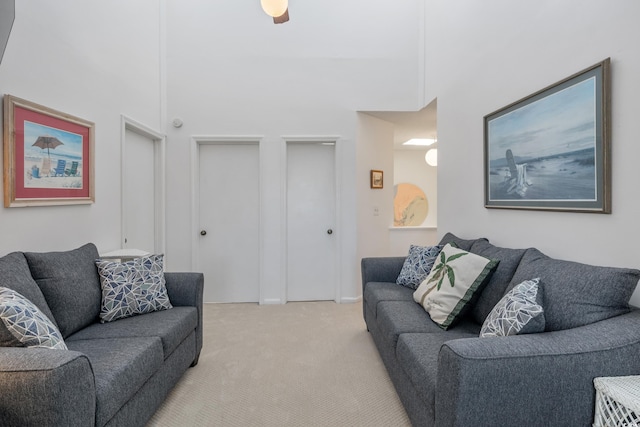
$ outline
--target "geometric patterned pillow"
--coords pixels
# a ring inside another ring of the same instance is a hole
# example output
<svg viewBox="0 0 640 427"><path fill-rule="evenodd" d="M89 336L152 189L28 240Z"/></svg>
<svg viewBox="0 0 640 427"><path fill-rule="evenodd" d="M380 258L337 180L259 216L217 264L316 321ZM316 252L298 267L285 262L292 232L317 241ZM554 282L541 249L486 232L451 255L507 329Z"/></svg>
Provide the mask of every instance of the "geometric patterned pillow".
<svg viewBox="0 0 640 427"><path fill-rule="evenodd" d="M0 341L0 346L7 347L38 347L65 350L68 350L58 329L47 316L40 311L34 304L19 293L9 288L0 287Z"/></svg>
<svg viewBox="0 0 640 427"><path fill-rule="evenodd" d="M543 332L545 328L545 322L544 311L542 305L542 290L539 284L539 278L531 280L527 280L519 284L506 294L496 305L485 320L481 329L480 337L491 337Z"/></svg>
<svg viewBox="0 0 640 427"><path fill-rule="evenodd" d="M103 260L96 260L102 291L102 300L100 316L100 321L103 323L140 314L172 308L167 292L163 266L163 255L153 255L137 258L123 263Z"/></svg>
<svg viewBox="0 0 640 427"><path fill-rule="evenodd" d="M415 290L429 274L433 266L435 261L443 246L424 246L410 245L409 252L405 260L401 271L396 281L397 284L405 286Z"/></svg>

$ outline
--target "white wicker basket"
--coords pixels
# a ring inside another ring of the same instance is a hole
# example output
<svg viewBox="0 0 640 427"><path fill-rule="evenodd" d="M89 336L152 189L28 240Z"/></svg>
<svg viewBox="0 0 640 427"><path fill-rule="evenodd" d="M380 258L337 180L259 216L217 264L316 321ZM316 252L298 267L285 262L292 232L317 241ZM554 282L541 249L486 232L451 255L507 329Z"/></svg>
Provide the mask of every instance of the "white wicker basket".
<svg viewBox="0 0 640 427"><path fill-rule="evenodd" d="M624 377L603 377L594 379L594 384L596 391L596 397L594 427L640 427L640 376L626 376Z"/></svg>

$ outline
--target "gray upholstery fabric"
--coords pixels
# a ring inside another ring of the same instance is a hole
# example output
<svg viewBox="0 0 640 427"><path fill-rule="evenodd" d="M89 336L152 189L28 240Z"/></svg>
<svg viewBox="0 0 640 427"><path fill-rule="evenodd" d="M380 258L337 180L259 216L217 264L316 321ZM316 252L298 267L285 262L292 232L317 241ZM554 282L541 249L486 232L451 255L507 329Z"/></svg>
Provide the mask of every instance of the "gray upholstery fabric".
<svg viewBox="0 0 640 427"><path fill-rule="evenodd" d="M194 358L195 342L195 333L192 333L171 355L156 372L119 411L105 426L112 427L144 426L162 403L173 387L189 367Z"/></svg>
<svg viewBox="0 0 640 427"><path fill-rule="evenodd" d="M364 300L371 309L375 316L377 316L377 306L380 301L405 301L414 302L413 297L413 290L407 287L399 285L395 283L383 282L370 282L365 285L364 294Z"/></svg>
<svg viewBox="0 0 640 427"><path fill-rule="evenodd" d="M37 348L9 348L0 348L0 426L59 426L82 427L95 425L95 389L92 370L88 358L79 352Z"/></svg>
<svg viewBox="0 0 640 427"><path fill-rule="evenodd" d="M40 289L32 276L28 265L24 255L18 252L14 252L0 258L0 286L10 288L19 293L33 303L57 326L56 321Z"/></svg>
<svg viewBox="0 0 640 427"><path fill-rule="evenodd" d="M486 238L470 239L462 239L452 233L448 232L442 238L439 244L443 246L449 243L455 243L457 247L466 251L470 251L471 247L479 240L488 241Z"/></svg>
<svg viewBox="0 0 640 427"><path fill-rule="evenodd" d="M497 247L493 245L484 239L477 239L471 247L470 252L480 255L486 258L500 261L498 266L485 287L481 292L476 302L472 308L470 314L474 321L481 325L496 304L503 296L526 250L524 249L513 249Z"/></svg>
<svg viewBox="0 0 640 427"><path fill-rule="evenodd" d="M175 307L168 310L159 311L117 320L109 323L95 323L68 337L67 342L72 343L76 341L106 338L145 337L160 337L165 360L189 334L193 332L197 325L197 311L195 307Z"/></svg>
<svg viewBox="0 0 640 427"><path fill-rule="evenodd" d="M403 334L399 337L396 350L396 356L400 365L410 379L412 384L420 398L427 404L433 405L437 391L438 357L442 344L451 340L477 337L477 333L466 331L464 327L449 330L445 333L409 333Z"/></svg>
<svg viewBox="0 0 640 427"><path fill-rule="evenodd" d="M98 257L97 248L92 244L87 244L71 251L40 253L28 252L24 254L28 262L31 274L42 291L60 330L65 339L71 334L96 321L100 312L101 298L101 291L99 277L95 261Z"/></svg>
<svg viewBox="0 0 640 427"><path fill-rule="evenodd" d="M397 341L400 335L404 333L445 333L436 323L432 322L428 315L420 305L412 301L380 301L377 306L377 314L376 321L379 327L385 342L392 348L396 348Z"/></svg>
<svg viewBox="0 0 640 427"><path fill-rule="evenodd" d="M198 321L196 328L196 354L192 366L196 366L203 344L203 317L202 312L203 298L204 276L202 273L192 272L165 272L165 277L167 292L173 307L184 306L196 307L197 311Z"/></svg>
<svg viewBox="0 0 640 427"><path fill-rule="evenodd" d="M145 338L137 337L133 338L124 338L81 340L69 342L69 349L81 352L87 356L94 371L97 404L96 417L96 425L101 426L107 423L126 402L130 399L161 366L163 362L160 339L156 337Z"/></svg>
<svg viewBox="0 0 640 427"><path fill-rule="evenodd" d="M365 290L365 285L370 282L395 282L402 269L406 257L373 257L371 258L362 258L361 263L362 289L363 295ZM366 313L365 306L363 303L363 314L366 322Z"/></svg>
<svg viewBox="0 0 640 427"><path fill-rule="evenodd" d="M631 375L640 372L640 360L637 356L640 351L640 312L634 312L578 328L541 334L532 334L492 339L453 340L445 343L441 350L438 365L438 391L435 404L436 425L459 426L586 426L593 422L595 394L592 381L594 377Z"/></svg>
<svg viewBox="0 0 640 427"><path fill-rule="evenodd" d="M540 277L544 293L543 307L545 311L546 332L578 327L629 312L628 302L640 278L640 270L631 269L593 266L550 258L536 249L528 249L524 255L519 266L514 275L508 288L508 291L525 280Z"/></svg>

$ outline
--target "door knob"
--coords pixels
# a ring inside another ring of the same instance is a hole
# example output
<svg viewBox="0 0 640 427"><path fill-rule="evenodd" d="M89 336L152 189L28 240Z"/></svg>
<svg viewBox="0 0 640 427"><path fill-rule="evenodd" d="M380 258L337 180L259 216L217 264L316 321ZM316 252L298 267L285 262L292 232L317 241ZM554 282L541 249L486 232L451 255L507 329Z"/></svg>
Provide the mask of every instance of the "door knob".
<svg viewBox="0 0 640 427"><path fill-rule="evenodd" d="M206 230L201 230L200 233L201 236L205 236L207 234Z"/></svg>
<svg viewBox="0 0 640 427"><path fill-rule="evenodd" d="M333 230L332 229L328 229L327 232L327 234L331 235L333 232Z"/></svg>

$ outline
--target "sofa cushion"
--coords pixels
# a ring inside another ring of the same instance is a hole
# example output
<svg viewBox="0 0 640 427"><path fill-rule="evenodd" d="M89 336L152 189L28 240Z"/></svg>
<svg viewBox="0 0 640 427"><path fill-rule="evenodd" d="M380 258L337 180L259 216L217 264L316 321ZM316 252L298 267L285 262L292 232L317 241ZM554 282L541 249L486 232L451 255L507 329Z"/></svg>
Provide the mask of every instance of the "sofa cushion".
<svg viewBox="0 0 640 427"><path fill-rule="evenodd" d="M94 244L87 244L71 251L39 253L28 252L24 254L27 260L32 275L42 291L61 332L64 338L92 323L97 321L100 310L101 290L95 261L98 257L98 252Z"/></svg>
<svg viewBox="0 0 640 427"><path fill-rule="evenodd" d="M543 292L541 287L539 287L539 278L525 281L517 285L502 298L490 313L483 324L480 334L481 337L491 337L543 332L545 328L544 312L542 298Z"/></svg>
<svg viewBox="0 0 640 427"><path fill-rule="evenodd" d="M364 292L364 303L368 306L372 313L377 317L377 307L379 302L384 301L409 301L415 304L413 297L413 290L407 287L396 285L398 284L387 282L370 282L366 284Z"/></svg>
<svg viewBox="0 0 640 427"><path fill-rule="evenodd" d="M474 323L472 330L466 330L462 328L453 329L444 333L410 333L402 334L397 342L396 355L399 365L406 374L424 404L434 405L437 390L438 358L442 344L454 339L477 338L477 329L473 330L473 327L478 328Z"/></svg>
<svg viewBox="0 0 640 427"><path fill-rule="evenodd" d="M51 320L51 322L58 326L42 292L33 278L26 259L23 253L18 252L14 252L0 258L0 286L15 290L37 306L41 312Z"/></svg>
<svg viewBox="0 0 640 427"><path fill-rule="evenodd" d="M380 301L377 307L377 316L375 321L378 326L381 335L385 341L391 348L395 348L400 335L406 333L446 333L437 324L432 321L422 307L413 301Z"/></svg>
<svg viewBox="0 0 640 427"><path fill-rule="evenodd" d="M58 329L47 316L42 313L34 304L19 293L9 288L0 287L0 347L37 347L66 350L67 348Z"/></svg>
<svg viewBox="0 0 640 427"><path fill-rule="evenodd" d="M105 425L118 411L124 404L128 402L153 374L161 367L163 360L161 343L159 337L147 337L121 338L102 338L72 341L68 343L69 349L85 354L90 361L94 373L96 393L96 425Z"/></svg>
<svg viewBox="0 0 640 427"><path fill-rule="evenodd" d="M152 255L139 258L126 262L116 262L105 260L96 260L102 291L100 318L101 322L108 322L118 319L165 309L172 308L166 289L163 264L163 255Z"/></svg>
<svg viewBox="0 0 640 427"><path fill-rule="evenodd" d="M432 320L446 330L460 319L477 298L476 295L488 281L499 262L460 249L448 243L441 251L437 261L429 275L414 293L414 300L423 306L430 316Z"/></svg>
<svg viewBox="0 0 640 427"><path fill-rule="evenodd" d="M595 266L550 258L538 250L533 248L526 251L510 284L508 290L525 280L535 277L540 277L540 283L544 289L543 304L545 315L545 331L552 331L575 328L629 312L629 300L640 279L640 271L635 269Z"/></svg>
<svg viewBox="0 0 640 427"><path fill-rule="evenodd" d="M499 264L473 306L470 313L472 317L478 324L482 325L487 316L498 302L503 296L526 250L527 249L515 249L496 247L484 239L478 239L472 245L470 252L480 255L484 257L500 261Z"/></svg>
<svg viewBox="0 0 640 427"><path fill-rule="evenodd" d="M408 255L403 264L402 269L396 281L397 284L408 287L415 290L428 275L432 268L436 259L443 246L424 246L410 245Z"/></svg>
<svg viewBox="0 0 640 427"><path fill-rule="evenodd" d="M122 319L107 323L95 323L72 335L66 340L68 344L75 341L96 339L125 337L129 338L140 337L159 337L162 345L164 360L168 357L189 334L197 327L198 315L196 307L184 307L175 307L170 310L159 311L137 316Z"/></svg>
<svg viewBox="0 0 640 427"><path fill-rule="evenodd" d="M455 243L457 247L466 251L469 251L473 245L475 243L479 240L485 241L489 242L486 238L470 239L462 239L450 232L447 232L442 238L438 245L443 246L449 243Z"/></svg>

